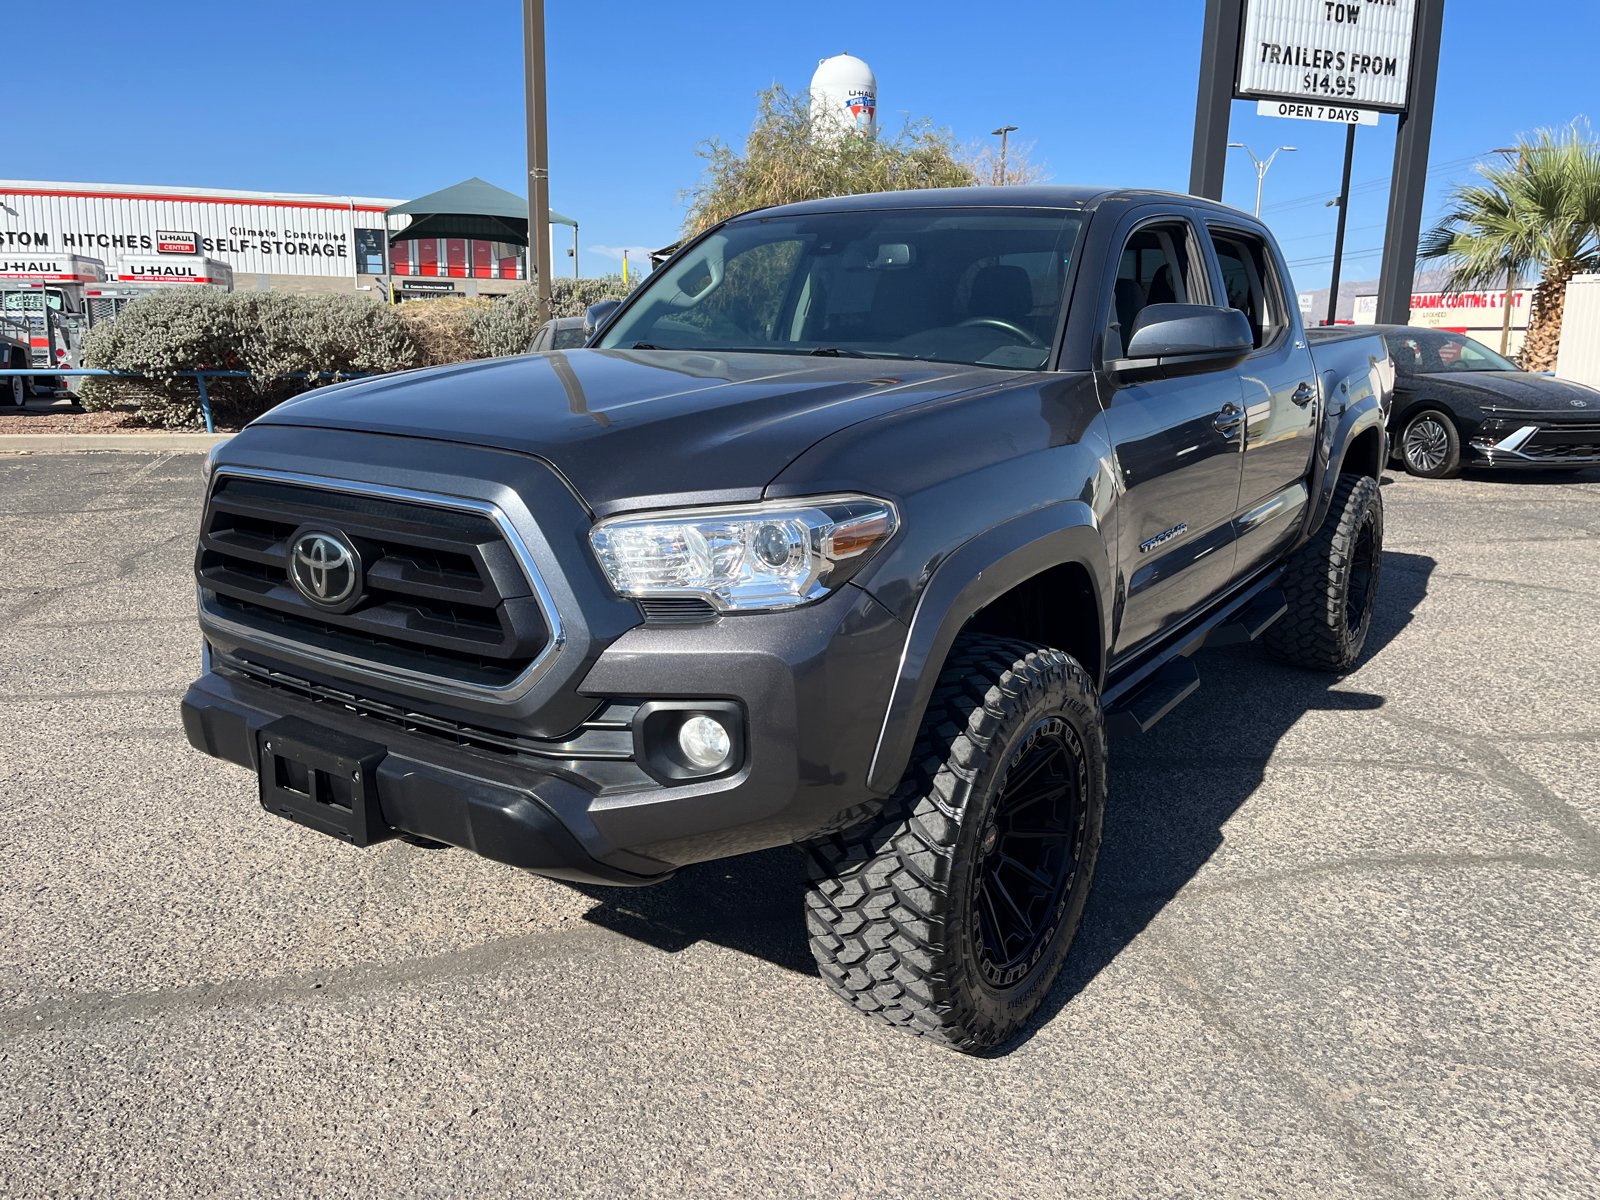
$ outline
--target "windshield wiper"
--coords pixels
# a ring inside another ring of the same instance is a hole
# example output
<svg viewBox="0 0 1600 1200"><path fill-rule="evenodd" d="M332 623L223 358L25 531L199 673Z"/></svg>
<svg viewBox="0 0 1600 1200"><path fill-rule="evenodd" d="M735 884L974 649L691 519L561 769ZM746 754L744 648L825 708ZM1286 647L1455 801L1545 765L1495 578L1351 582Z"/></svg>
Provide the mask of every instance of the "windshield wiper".
<svg viewBox="0 0 1600 1200"><path fill-rule="evenodd" d="M655 350L660 348L657 346L646 342L635 342L631 348L635 350Z"/></svg>
<svg viewBox="0 0 1600 1200"><path fill-rule="evenodd" d="M809 356L828 357L840 357L863 358L868 356L860 351L837 347L819 347L809 352Z"/></svg>

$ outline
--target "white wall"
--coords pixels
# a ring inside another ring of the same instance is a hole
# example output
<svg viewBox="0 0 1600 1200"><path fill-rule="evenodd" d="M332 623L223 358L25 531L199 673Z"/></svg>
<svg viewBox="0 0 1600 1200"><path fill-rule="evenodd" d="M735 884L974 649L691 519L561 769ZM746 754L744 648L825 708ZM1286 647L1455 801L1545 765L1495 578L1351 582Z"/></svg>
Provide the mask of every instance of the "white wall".
<svg viewBox="0 0 1600 1200"><path fill-rule="evenodd" d="M1556 372L1558 377L1600 388L1600 274L1579 274L1570 279L1566 289L1561 335Z"/></svg>

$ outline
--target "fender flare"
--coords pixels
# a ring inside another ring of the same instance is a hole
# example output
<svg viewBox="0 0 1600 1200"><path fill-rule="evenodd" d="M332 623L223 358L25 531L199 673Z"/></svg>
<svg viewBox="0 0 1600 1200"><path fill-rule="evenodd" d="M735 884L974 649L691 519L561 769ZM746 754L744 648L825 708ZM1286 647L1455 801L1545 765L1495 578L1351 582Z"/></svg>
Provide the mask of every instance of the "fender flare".
<svg viewBox="0 0 1600 1200"><path fill-rule="evenodd" d="M1378 467L1379 478L1388 460L1389 449L1385 415L1377 398L1367 398L1347 407L1344 412L1330 419L1338 421L1327 438L1328 453L1319 456L1320 477L1314 477L1311 490L1314 501L1308 508L1306 523L1290 551L1297 549L1313 537L1325 519L1347 455L1355 439L1369 430L1376 429L1380 440Z"/></svg>
<svg viewBox="0 0 1600 1200"><path fill-rule="evenodd" d="M953 641L971 615L1020 583L1052 567L1074 562L1086 568L1096 596L1098 634L1103 648L1106 644L1107 584L1111 572L1102 532L1091 508L1080 500L1052 504L1015 517L968 540L949 554L934 571L917 602L867 780L870 790L886 796L896 788L909 760L920 724Z"/></svg>

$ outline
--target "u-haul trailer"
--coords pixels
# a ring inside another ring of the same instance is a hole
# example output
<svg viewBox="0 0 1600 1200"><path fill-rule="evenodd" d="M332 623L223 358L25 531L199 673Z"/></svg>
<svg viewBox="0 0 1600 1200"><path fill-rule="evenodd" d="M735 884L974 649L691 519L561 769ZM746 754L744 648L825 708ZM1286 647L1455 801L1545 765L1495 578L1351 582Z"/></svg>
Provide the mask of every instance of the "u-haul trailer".
<svg viewBox="0 0 1600 1200"><path fill-rule="evenodd" d="M29 346L32 367L78 368L83 333L89 324L85 303L89 289L102 285L106 277L104 265L99 259L67 254L34 254L25 252L0 255L0 323L6 336ZM32 389L37 393L60 390L60 380L35 376Z"/></svg>
<svg viewBox="0 0 1600 1200"><path fill-rule="evenodd" d="M86 289L86 308L90 324L114 318L128 302L139 297L171 291L174 287L197 286L228 292L233 291L233 273L229 265L205 256L145 255L124 255L118 257L102 282Z"/></svg>

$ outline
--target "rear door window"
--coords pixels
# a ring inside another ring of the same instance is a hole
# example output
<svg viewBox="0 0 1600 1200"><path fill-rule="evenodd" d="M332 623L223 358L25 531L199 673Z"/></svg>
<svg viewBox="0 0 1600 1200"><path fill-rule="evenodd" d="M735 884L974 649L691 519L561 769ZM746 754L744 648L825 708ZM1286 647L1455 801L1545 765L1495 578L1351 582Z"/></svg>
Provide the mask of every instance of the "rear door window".
<svg viewBox="0 0 1600 1200"><path fill-rule="evenodd" d="M1259 349L1275 342L1288 328L1289 320L1284 299L1285 291L1278 277L1275 264L1263 240L1258 236L1227 230L1211 230L1226 295L1226 304L1246 314L1252 331L1254 346Z"/></svg>

